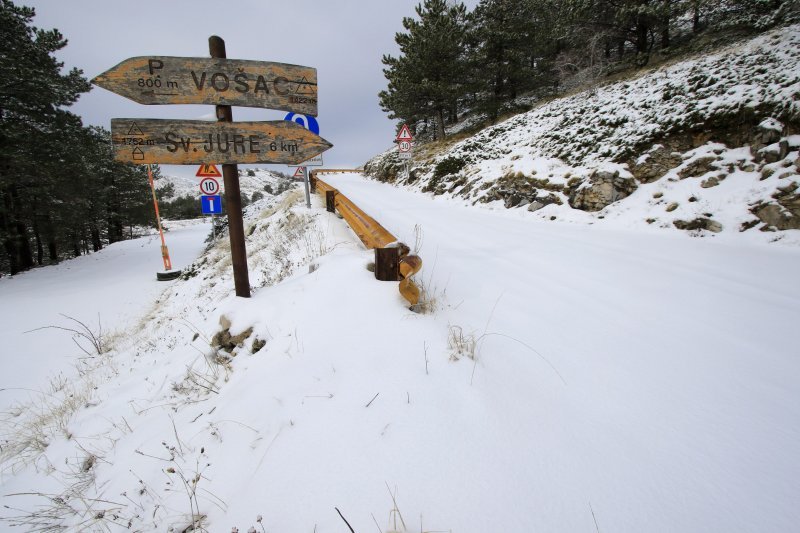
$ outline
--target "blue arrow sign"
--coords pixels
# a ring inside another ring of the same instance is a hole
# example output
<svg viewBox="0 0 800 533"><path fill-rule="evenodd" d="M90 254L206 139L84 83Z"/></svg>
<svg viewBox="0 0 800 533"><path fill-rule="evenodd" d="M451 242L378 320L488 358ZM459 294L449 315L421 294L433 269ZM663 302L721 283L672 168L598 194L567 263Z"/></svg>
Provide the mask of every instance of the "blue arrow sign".
<svg viewBox="0 0 800 533"><path fill-rule="evenodd" d="M210 196L203 195L201 198L201 206L203 214L222 214L222 209L221 196L217 195Z"/></svg>
<svg viewBox="0 0 800 533"><path fill-rule="evenodd" d="M314 117L290 112L284 118L284 120L293 121L298 124L307 129L313 133L319 135L320 128L318 122Z"/></svg>

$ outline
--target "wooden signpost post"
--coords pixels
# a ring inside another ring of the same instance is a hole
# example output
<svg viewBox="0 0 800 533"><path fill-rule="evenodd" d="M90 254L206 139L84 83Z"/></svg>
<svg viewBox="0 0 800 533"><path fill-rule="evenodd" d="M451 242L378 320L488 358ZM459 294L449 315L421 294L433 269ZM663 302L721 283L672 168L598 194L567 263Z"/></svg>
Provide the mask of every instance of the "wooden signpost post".
<svg viewBox="0 0 800 533"><path fill-rule="evenodd" d="M317 116L317 85L316 68L270 62L227 59L224 40L213 35L209 40L210 58L188 58L165 56L136 57L128 59L93 79L92 83L142 104L215 104L218 122L147 119L112 119L112 142L116 160L136 164L199 164L222 163L236 296L250 297L238 170L237 163L264 163L297 164L324 152L333 145L299 125L289 121L233 123L231 105L259 107L290 111Z"/></svg>

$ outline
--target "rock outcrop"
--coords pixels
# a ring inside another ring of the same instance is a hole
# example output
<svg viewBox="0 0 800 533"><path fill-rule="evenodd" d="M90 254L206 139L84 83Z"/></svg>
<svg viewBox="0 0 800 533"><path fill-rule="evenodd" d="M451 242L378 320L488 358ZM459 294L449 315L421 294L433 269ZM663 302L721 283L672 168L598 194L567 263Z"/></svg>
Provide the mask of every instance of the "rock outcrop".
<svg viewBox="0 0 800 533"><path fill-rule="evenodd" d="M586 181L574 190L569 199L569 206L586 211L599 211L614 202L627 197L638 187L634 178L621 176L618 170L613 172L602 170L593 172Z"/></svg>

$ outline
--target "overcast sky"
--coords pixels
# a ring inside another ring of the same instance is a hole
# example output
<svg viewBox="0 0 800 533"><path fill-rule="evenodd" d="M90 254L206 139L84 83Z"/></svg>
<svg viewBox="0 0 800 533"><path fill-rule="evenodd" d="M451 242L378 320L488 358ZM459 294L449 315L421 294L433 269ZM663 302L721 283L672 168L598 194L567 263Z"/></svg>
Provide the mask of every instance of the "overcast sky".
<svg viewBox="0 0 800 533"><path fill-rule="evenodd" d="M208 57L208 36L217 35L225 39L227 57L297 64L316 68L318 75L318 118L321 135L335 146L323 155L325 167L354 167L391 146L395 133L394 123L380 110L377 93L386 87L381 60L383 53L398 54L393 35L402 29L402 17L414 15L415 0L239 0L235 1L181 0L15 0L15 4L35 7L34 25L44 29L58 28L70 43L57 55L67 68L78 67L90 79L130 57L152 55ZM70 109L82 117L85 124L110 127L110 118L169 118L202 119L214 112L211 106L179 105L145 106L97 87L85 95ZM251 108L233 107L233 120L281 120L287 112ZM193 176L196 168L192 166L163 166L166 173ZM284 165L273 165L276 170L288 171ZM471 9L478 0L465 2Z"/></svg>

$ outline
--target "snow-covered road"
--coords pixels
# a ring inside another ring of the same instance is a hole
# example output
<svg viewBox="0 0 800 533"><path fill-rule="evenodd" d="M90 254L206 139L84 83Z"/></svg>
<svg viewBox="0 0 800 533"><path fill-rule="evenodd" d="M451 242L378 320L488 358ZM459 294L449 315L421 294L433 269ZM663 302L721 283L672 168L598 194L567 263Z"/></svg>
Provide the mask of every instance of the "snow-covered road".
<svg viewBox="0 0 800 533"><path fill-rule="evenodd" d="M485 453L487 465L476 465L474 483L485 488L458 493L486 517L508 516L511 509L529 505L529 513L517 513L495 530L577 530L587 523L574 513L595 511L600 530L641 531L788 531L800 523L800 454L800 349L793 332L800 320L799 251L775 246L740 245L730 238L692 238L674 233L613 231L596 226L534 221L517 212L469 208L347 174L322 176L406 243L413 245L415 224L422 229L423 281L443 305L439 312L447 321L480 339L473 386L482 391L481 430L463 436ZM504 496L489 500L486 485L496 486Z"/></svg>
<svg viewBox="0 0 800 533"><path fill-rule="evenodd" d="M48 389L47 378L64 372L70 375L78 357L86 355L70 341L70 332L53 329L31 330L47 326L81 329L80 325L64 317L73 317L97 333L99 321L105 334L111 334L120 328L126 328L145 314L168 283L156 281L156 272L163 270L159 236L155 235L116 243L96 253L65 261L58 265L34 270L0 280L0 337L3 341L0 357L1 372L0 377L0 410L4 410L11 404ZM192 262L204 247L204 241L211 227L205 223L187 225L172 223L173 229L165 234L174 268L181 268Z"/></svg>

